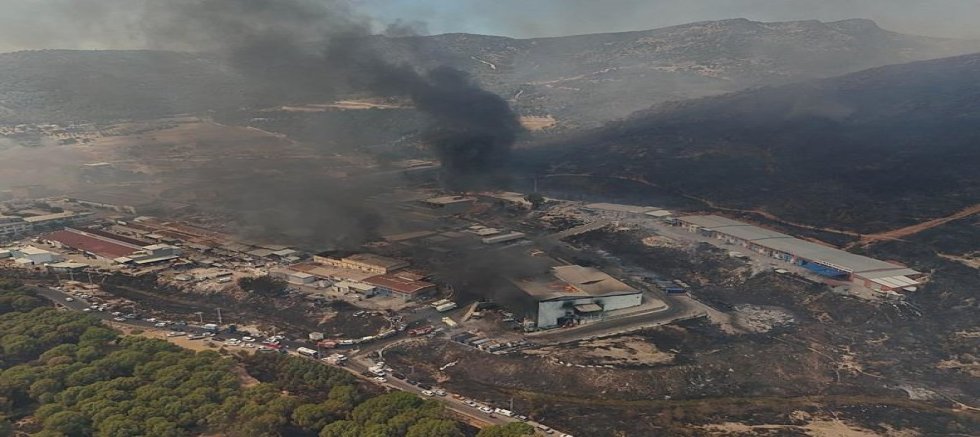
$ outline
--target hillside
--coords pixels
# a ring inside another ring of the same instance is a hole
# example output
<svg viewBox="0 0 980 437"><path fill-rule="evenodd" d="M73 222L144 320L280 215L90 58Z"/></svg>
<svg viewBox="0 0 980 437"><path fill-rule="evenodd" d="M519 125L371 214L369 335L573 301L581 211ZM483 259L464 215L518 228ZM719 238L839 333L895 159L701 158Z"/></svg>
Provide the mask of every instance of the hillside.
<svg viewBox="0 0 980 437"><path fill-rule="evenodd" d="M734 19L695 23L645 31L530 39L461 34L400 38L373 37L372 44L384 59L427 67L446 64L474 73L487 88L509 98L523 115L555 115L561 127L591 126L664 101L713 95L745 88L835 75L871 67L963 53L980 47L977 43L905 35L887 31L864 19L824 23L816 21L765 23ZM252 102L257 94L282 96L293 104L300 93L288 88L290 84L257 84L246 81L212 56L150 51L66 51L56 50L0 54L0 122L95 120L147 117L236 107Z"/></svg>
<svg viewBox="0 0 980 437"><path fill-rule="evenodd" d="M834 78L752 90L684 102L664 104L576 138L567 138L556 145L535 150L539 162L546 162L552 173L583 173L639 179L690 196L704 198L721 206L747 209L762 208L781 217L812 224L866 230L895 227L949 214L980 201L980 98L980 54L877 68Z"/></svg>

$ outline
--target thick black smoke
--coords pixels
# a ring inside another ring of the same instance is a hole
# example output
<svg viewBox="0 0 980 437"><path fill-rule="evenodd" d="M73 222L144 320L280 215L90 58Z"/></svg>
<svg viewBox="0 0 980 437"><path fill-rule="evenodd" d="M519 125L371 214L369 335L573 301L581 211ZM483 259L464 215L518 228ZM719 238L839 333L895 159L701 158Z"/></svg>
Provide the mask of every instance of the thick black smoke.
<svg viewBox="0 0 980 437"><path fill-rule="evenodd" d="M146 29L152 40L166 45L216 51L245 77L249 89L244 90L252 104L323 100L340 93L361 90L377 95L410 97L418 109L430 117L431 123L423 138L442 161L443 183L449 188L462 190L482 187L500 180L512 146L521 128L518 118L504 99L481 88L465 73L447 66L421 72L410 66L387 62L370 35L370 20L353 12L342 0L169 0L153 3L147 15ZM386 34L406 36L425 26L420 23L395 22L387 27Z"/></svg>

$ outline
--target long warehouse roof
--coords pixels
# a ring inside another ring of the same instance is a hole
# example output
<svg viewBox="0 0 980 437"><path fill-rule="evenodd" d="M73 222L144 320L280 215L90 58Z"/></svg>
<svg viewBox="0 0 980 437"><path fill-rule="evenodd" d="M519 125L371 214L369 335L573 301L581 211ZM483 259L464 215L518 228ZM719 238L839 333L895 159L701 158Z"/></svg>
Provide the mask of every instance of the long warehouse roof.
<svg viewBox="0 0 980 437"><path fill-rule="evenodd" d="M695 225L720 234L751 242L759 246L839 268L854 273L885 277L920 274L920 272L895 264L855 254L842 250L800 239L781 233L716 215L688 216L678 218L683 222ZM870 272L881 272L876 274Z"/></svg>

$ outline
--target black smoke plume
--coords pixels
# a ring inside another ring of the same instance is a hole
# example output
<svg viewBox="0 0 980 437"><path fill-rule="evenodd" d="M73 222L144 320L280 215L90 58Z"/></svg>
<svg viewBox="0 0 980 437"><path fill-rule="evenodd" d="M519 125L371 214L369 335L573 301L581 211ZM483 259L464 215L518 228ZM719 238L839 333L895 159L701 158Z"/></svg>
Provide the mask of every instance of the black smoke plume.
<svg viewBox="0 0 980 437"><path fill-rule="evenodd" d="M501 181L511 148L522 128L516 115L504 99L479 87L466 73L447 66L421 72L409 65L398 65L385 61L373 40L380 37L370 34L370 18L357 15L341 0L169 0L165 2L154 2L147 15L146 29L151 38L168 44L217 52L244 76L249 86L247 100L254 104L322 100L344 92L369 91L376 95L410 97L417 109L428 115L431 121L423 138L442 162L442 181L446 187L458 190L478 188ZM385 34L406 37L425 27L423 23L394 22L386 28Z"/></svg>

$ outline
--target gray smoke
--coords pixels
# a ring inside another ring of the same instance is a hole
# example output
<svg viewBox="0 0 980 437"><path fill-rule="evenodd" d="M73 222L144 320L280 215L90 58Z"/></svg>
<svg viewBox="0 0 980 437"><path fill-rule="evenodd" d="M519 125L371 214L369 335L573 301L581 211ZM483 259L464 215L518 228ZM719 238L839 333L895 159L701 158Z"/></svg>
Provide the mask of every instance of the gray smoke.
<svg viewBox="0 0 980 437"><path fill-rule="evenodd" d="M145 28L150 40L167 46L194 47L216 52L245 76L249 84L248 97L255 104L300 100L311 101L326 99L343 92L364 90L376 95L410 97L418 109L429 116L432 122L423 137L442 161L444 185L459 190L479 188L502 179L502 171L521 126L517 117L504 99L479 87L466 73L446 66L421 73L410 65L397 65L386 61L373 43L368 18L358 15L342 1L296 0L171 0L150 4ZM400 36L411 35L425 28L421 23L397 21L388 27L387 33Z"/></svg>

